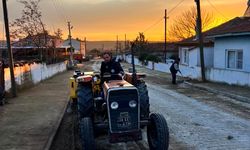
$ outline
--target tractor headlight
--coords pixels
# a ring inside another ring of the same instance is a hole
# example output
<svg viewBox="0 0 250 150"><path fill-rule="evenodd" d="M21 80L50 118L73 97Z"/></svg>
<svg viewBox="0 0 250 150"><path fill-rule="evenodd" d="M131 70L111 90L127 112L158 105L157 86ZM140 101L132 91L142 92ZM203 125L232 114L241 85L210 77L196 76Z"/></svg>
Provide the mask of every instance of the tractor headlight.
<svg viewBox="0 0 250 150"><path fill-rule="evenodd" d="M137 102L135 100L131 100L130 102L129 100L129 105L132 109L133 108L137 106Z"/></svg>
<svg viewBox="0 0 250 150"><path fill-rule="evenodd" d="M116 102L112 102L110 106L112 110L113 109L117 109L119 106L120 105Z"/></svg>

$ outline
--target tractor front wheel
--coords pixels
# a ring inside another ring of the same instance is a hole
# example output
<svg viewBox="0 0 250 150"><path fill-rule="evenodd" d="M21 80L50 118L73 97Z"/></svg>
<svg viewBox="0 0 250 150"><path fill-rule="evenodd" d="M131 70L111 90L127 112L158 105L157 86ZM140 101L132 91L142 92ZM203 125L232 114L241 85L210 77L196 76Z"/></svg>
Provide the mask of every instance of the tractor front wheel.
<svg viewBox="0 0 250 150"><path fill-rule="evenodd" d="M150 150L168 150L169 142L169 131L166 120L165 119L161 114L153 113L151 114L150 115L150 123L147 127L147 134L148 142Z"/></svg>
<svg viewBox="0 0 250 150"><path fill-rule="evenodd" d="M141 81L137 86L138 92L139 90L140 104L140 115L141 119L147 119L149 116L150 111L149 108L150 107L149 100L148 91L147 86L144 81Z"/></svg>
<svg viewBox="0 0 250 150"><path fill-rule="evenodd" d="M79 85L77 89L77 102L79 118L87 117L91 117L93 112L93 108L94 106L92 96L92 91L91 86L87 85Z"/></svg>
<svg viewBox="0 0 250 150"><path fill-rule="evenodd" d="M80 133L82 148L84 150L95 150L95 146L94 133L92 119L89 117L85 117L80 120Z"/></svg>

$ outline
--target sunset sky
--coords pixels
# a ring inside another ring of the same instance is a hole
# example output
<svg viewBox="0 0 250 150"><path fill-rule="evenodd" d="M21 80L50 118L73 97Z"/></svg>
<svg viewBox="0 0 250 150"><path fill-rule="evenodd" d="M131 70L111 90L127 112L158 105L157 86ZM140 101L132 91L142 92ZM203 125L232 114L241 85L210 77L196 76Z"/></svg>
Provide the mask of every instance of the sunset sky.
<svg viewBox="0 0 250 150"><path fill-rule="evenodd" d="M67 21L70 21L73 27L72 32L72 37L75 38L77 37L81 39L85 37L89 40L93 41L98 40L116 40L116 36L118 36L120 40L124 40L124 35L126 34L128 40L134 40L138 34L138 32L143 32L149 41L164 41L164 22L163 18L164 14L164 9L168 9L168 27L170 27L174 19L183 12L190 9L192 7L196 7L194 0L41 0L40 7L43 16L43 20L48 30L52 33L58 28L63 29L63 37L67 38L68 33L67 26ZM242 16L247 7L247 0L201 0L201 8L212 13L217 20L224 21L238 16ZM19 18L23 5L17 2L17 0L8 0L9 21L13 21L15 18ZM0 39L4 39L3 30L4 32L3 23L2 2L0 6L1 11L0 16Z"/></svg>

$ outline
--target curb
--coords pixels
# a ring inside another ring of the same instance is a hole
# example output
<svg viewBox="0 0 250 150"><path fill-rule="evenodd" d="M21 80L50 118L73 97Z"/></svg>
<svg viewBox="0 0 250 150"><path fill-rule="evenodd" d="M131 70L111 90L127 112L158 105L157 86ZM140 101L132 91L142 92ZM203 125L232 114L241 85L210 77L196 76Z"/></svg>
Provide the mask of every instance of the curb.
<svg viewBox="0 0 250 150"><path fill-rule="evenodd" d="M46 150L50 150L50 148L55 137L57 132L58 132L59 127L62 121L63 117L68 105L68 102L67 102L64 107L62 111L60 116L59 117L58 121L56 123L52 128L52 132L43 149Z"/></svg>
<svg viewBox="0 0 250 150"><path fill-rule="evenodd" d="M226 96L237 100L241 102L250 104L250 99L246 97L238 95L237 95L223 91L219 91L205 86L199 85L194 84L186 81L184 81L184 83L194 87L197 88L204 90L206 90L213 93L220 94L224 96Z"/></svg>

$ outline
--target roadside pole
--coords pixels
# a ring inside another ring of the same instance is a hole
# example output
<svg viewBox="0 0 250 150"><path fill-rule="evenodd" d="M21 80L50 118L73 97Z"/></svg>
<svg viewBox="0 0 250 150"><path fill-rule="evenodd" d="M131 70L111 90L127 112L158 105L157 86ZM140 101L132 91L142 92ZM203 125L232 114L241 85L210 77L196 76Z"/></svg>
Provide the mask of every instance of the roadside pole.
<svg viewBox="0 0 250 150"><path fill-rule="evenodd" d="M118 54L118 34L116 37L116 58Z"/></svg>
<svg viewBox="0 0 250 150"><path fill-rule="evenodd" d="M203 45L202 27L201 22L201 17L200 4L200 0L195 0L195 1L197 5L197 25L196 23L197 28L197 32L199 40L200 53L200 57L201 69L202 81L204 82L206 81L205 74L204 56Z"/></svg>
<svg viewBox="0 0 250 150"><path fill-rule="evenodd" d="M165 33L164 35L165 39L164 42L165 40L164 47L164 62L166 63L167 56L167 52L166 48L167 44L167 9L165 9L165 17L164 15L165 23L165 31L164 29Z"/></svg>
<svg viewBox="0 0 250 150"><path fill-rule="evenodd" d="M73 53L72 50L73 52L72 47L71 33L71 29L73 28L70 23L69 21L68 23L69 37L70 52L70 54L69 67L68 65L69 69L73 69Z"/></svg>
<svg viewBox="0 0 250 150"><path fill-rule="evenodd" d="M8 14L6 0L2 0L3 6L4 21L5 25L6 38L8 51L9 61L10 74L11 78L11 91L12 97L16 97L17 96L16 91L16 85L14 73L13 57L10 41L9 27Z"/></svg>
<svg viewBox="0 0 250 150"><path fill-rule="evenodd" d="M132 81L134 86L137 86L137 78L135 77L137 77L135 68L134 59L134 51L135 45L134 41L131 45L131 51L132 61L131 59L132 65Z"/></svg>

